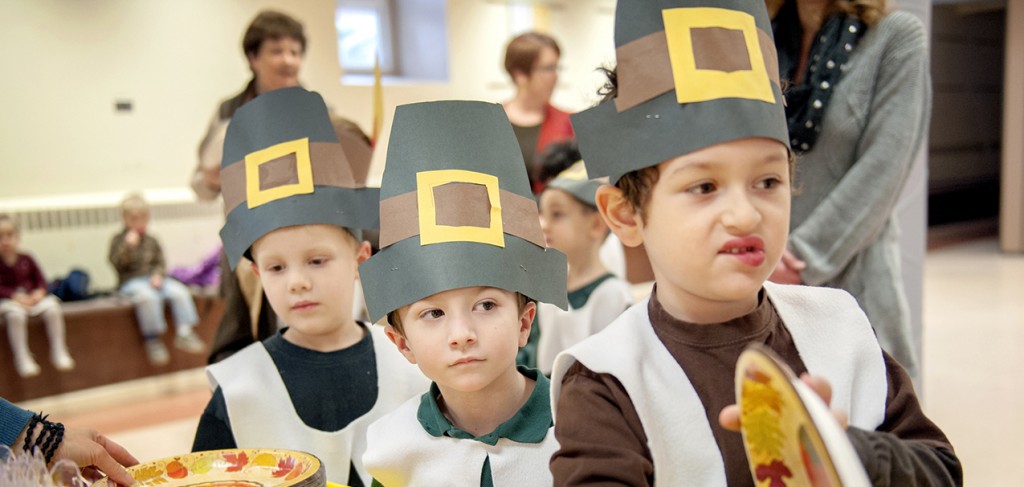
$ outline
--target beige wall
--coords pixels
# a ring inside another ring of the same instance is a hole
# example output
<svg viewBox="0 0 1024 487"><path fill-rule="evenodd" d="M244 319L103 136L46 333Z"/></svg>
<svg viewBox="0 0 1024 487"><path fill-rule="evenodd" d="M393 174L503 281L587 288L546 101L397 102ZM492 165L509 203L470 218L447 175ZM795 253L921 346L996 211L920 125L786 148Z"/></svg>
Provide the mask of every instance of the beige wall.
<svg viewBox="0 0 1024 487"><path fill-rule="evenodd" d="M0 184L0 200L145 189L185 187L195 163L195 148L218 101L239 91L250 77L239 44L245 26L260 9L271 7L292 14L305 24L310 42L301 78L306 87L322 92L331 107L369 129L371 114L370 86L342 86L337 59L332 0L145 0L5 0L0 3L0 18L8 19L0 33L0 51L4 73L0 78L0 158L4 169ZM505 2L477 0L448 0L451 82L444 84L404 84L384 86L385 110L388 120L397 104L448 98L503 100L512 90L500 67L500 55L510 33ZM590 94L597 83L593 67L612 58L613 0L565 0L550 3L550 29L563 45L563 78L554 101L569 109L582 109L593 101ZM135 109L129 114L115 113L114 102L120 99L132 100ZM380 175L384 151L379 151L372 174Z"/></svg>

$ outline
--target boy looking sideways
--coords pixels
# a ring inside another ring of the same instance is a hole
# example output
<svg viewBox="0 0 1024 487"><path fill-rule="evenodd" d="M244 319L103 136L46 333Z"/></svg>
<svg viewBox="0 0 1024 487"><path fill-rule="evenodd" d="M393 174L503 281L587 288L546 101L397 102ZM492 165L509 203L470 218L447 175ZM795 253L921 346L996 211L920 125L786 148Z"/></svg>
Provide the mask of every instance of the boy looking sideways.
<svg viewBox="0 0 1024 487"><path fill-rule="evenodd" d="M409 362L414 363L433 381L429 392L411 400L370 426L364 462L377 483L389 487L408 485L552 485L547 463L556 446L551 430L549 381L535 369L516 366L516 353L527 341L535 311L535 298L566 308L566 260L560 252L546 248L530 186L512 129L500 106L481 102L449 101L400 106L396 111L381 191L381 251L359 267L371 319L388 316L388 336Z"/></svg>

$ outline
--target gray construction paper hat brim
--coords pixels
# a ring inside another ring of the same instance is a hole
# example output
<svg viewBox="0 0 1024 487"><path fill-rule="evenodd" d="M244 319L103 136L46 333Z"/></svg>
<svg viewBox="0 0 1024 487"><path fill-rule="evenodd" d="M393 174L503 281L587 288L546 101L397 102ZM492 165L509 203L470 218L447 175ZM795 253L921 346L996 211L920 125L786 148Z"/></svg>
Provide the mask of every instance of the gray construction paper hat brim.
<svg viewBox="0 0 1024 487"><path fill-rule="evenodd" d="M242 205L232 211L220 233L230 265L233 270L241 257L246 256L253 243L261 237L280 228L301 225L328 224L345 228L357 238L362 238L358 229L373 229L379 227L379 188L362 188L358 189L317 186L312 194L293 195L252 209Z"/></svg>
<svg viewBox="0 0 1024 487"><path fill-rule="evenodd" d="M493 287L520 293L530 298L555 305L563 309L568 309L566 286L567 270L565 255L553 249L544 249L524 240L506 235L504 248L479 243L459 242L420 246L418 236L396 243L360 265L359 270L368 312L371 320L376 322L392 311L438 293L454 289L479 286Z"/></svg>
<svg viewBox="0 0 1024 487"><path fill-rule="evenodd" d="M576 180L560 178L555 178L548 183L547 188L552 188L562 190L568 193L585 205L596 209L596 191L602 184L598 182L590 180Z"/></svg>
<svg viewBox="0 0 1024 487"><path fill-rule="evenodd" d="M673 90L623 112L618 112L613 102L606 102L571 117L589 177L594 178L608 177L611 184L617 182L623 174L648 167L716 144L749 138L761 137L776 140L788 147L788 128L778 106L760 101L734 98L718 99L706 102L679 104ZM782 93L773 84L772 88L777 100L782 100Z"/></svg>

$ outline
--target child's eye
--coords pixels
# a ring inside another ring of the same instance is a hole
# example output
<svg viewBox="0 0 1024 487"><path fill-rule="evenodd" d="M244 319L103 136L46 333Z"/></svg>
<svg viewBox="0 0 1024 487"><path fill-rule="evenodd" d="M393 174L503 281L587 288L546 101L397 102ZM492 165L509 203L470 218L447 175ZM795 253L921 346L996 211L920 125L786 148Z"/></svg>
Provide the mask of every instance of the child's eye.
<svg viewBox="0 0 1024 487"><path fill-rule="evenodd" d="M487 300L477 304L477 308L484 311L489 311L494 309L497 307L497 303L491 300Z"/></svg>
<svg viewBox="0 0 1024 487"><path fill-rule="evenodd" d="M275 264L267 266L266 270L269 272L274 273L280 272L285 268L281 265L277 264Z"/></svg>
<svg viewBox="0 0 1024 487"><path fill-rule="evenodd" d="M772 189L777 187L782 184L782 180L780 178L774 177L768 177L760 181L756 186L760 189Z"/></svg>
<svg viewBox="0 0 1024 487"><path fill-rule="evenodd" d="M708 182L703 182L691 186L686 189L687 192L700 195L708 194L715 191L716 187L714 183Z"/></svg>
<svg viewBox="0 0 1024 487"><path fill-rule="evenodd" d="M327 259L322 257L317 257L309 260L310 265L319 266L325 264L327 261Z"/></svg>
<svg viewBox="0 0 1024 487"><path fill-rule="evenodd" d="M430 309L423 311L420 315L420 319L438 319L444 316L444 312L442 310L434 308L436 309Z"/></svg>

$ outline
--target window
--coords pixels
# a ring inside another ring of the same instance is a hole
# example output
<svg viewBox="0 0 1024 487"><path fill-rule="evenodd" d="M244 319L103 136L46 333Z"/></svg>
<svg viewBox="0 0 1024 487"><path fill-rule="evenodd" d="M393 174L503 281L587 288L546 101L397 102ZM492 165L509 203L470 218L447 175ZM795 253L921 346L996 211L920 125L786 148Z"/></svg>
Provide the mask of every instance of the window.
<svg viewBox="0 0 1024 487"><path fill-rule="evenodd" d="M386 0L339 0L335 13L335 24L337 35L339 62L345 72L367 74L373 72L377 56L380 56L381 73L392 74L396 72L391 39L392 34L390 2Z"/></svg>
<svg viewBox="0 0 1024 487"><path fill-rule="evenodd" d="M417 81L446 81L448 77L448 51L445 0L336 0L335 19L340 64L345 75L345 82L365 83L373 72L375 59L379 54L382 74L390 78L398 78Z"/></svg>

